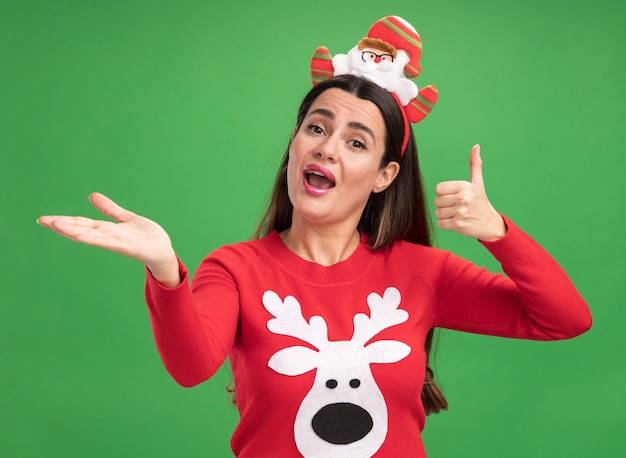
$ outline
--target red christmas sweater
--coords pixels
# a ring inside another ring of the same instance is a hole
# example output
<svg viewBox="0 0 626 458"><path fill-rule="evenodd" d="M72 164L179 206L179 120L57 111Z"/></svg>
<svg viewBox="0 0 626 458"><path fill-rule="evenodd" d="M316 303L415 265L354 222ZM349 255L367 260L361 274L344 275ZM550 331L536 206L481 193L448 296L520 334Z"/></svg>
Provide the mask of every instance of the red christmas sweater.
<svg viewBox="0 0 626 458"><path fill-rule="evenodd" d="M164 365L175 380L183 386L192 386L209 379L229 356L234 377L240 420L230 443L237 457L426 457L421 437L426 418L420 397L425 373L424 336L434 327L513 338L548 340L571 338L584 332L592 325L588 307L563 270L545 250L507 219L508 234L496 242L483 243L501 264L506 275L492 273L446 251L401 241L384 250L371 251L364 240L347 260L328 267L303 260L288 249L275 232L262 239L220 247L203 260L189 285L187 269L181 264L182 285L172 290L164 287L148 275L146 293L155 340Z"/></svg>

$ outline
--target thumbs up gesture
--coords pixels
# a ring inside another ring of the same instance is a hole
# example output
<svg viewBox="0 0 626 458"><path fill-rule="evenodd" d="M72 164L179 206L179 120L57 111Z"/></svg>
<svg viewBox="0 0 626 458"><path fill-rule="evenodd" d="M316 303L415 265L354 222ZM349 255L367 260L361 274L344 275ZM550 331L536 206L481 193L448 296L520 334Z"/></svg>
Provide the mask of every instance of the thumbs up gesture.
<svg viewBox="0 0 626 458"><path fill-rule="evenodd" d="M479 239L483 241L494 241L506 235L506 226L502 217L493 207L487 198L482 173L482 162L479 145L475 145L470 152L470 181L448 181L439 183L436 187L435 212L438 227L445 230L453 230L465 236Z"/></svg>

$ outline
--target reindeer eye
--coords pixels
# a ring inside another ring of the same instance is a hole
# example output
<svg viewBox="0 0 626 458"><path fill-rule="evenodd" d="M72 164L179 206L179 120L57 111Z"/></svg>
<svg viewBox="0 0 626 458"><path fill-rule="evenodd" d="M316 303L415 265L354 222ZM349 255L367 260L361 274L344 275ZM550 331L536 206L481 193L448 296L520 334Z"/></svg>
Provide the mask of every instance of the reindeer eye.
<svg viewBox="0 0 626 458"><path fill-rule="evenodd" d="M326 381L326 386L331 389L337 388L338 384L337 380L333 379L330 379Z"/></svg>
<svg viewBox="0 0 626 458"><path fill-rule="evenodd" d="M352 388L357 388L359 387L361 383L359 379L351 379L349 383Z"/></svg>

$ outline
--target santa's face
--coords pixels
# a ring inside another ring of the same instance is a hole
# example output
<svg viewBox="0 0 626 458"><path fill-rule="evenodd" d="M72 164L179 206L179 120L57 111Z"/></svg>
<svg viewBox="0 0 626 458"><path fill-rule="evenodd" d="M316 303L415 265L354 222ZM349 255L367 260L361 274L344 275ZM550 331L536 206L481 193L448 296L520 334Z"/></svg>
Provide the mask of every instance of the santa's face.
<svg viewBox="0 0 626 458"><path fill-rule="evenodd" d="M359 49L356 47L348 52L349 55L352 69L365 74L380 72L390 72L395 68L393 56L390 54L382 50L374 48L369 48Z"/></svg>
<svg viewBox="0 0 626 458"><path fill-rule="evenodd" d="M395 58L387 51L373 47L369 47L362 49L355 47L348 53L353 73L360 74L367 78L372 80L381 86L385 88L393 90L397 87L398 80L404 76L404 67L409 59L406 53L400 50Z"/></svg>

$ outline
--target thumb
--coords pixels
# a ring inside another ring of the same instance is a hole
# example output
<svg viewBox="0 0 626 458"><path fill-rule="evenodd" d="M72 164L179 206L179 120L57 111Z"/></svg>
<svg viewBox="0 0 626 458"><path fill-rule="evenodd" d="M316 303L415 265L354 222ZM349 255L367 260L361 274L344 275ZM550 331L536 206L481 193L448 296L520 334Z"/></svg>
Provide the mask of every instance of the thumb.
<svg viewBox="0 0 626 458"><path fill-rule="evenodd" d="M477 144L472 147L470 154L470 182L478 185L482 188L484 188L484 183L482 173L482 160L480 154L480 146L481 145Z"/></svg>
<svg viewBox="0 0 626 458"><path fill-rule="evenodd" d="M133 213L121 207L109 198L98 192L94 192L89 195L89 199L93 206L104 215L118 222L119 223L127 221L133 217Z"/></svg>

